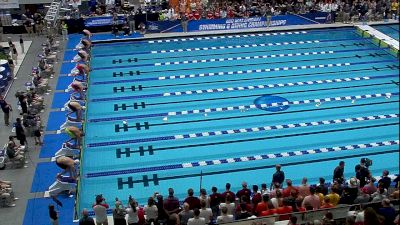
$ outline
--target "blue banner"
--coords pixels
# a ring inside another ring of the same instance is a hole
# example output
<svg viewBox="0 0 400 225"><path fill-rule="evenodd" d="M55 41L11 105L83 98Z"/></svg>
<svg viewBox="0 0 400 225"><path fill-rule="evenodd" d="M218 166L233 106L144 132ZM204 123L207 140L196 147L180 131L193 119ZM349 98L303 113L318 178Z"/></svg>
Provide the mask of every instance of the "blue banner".
<svg viewBox="0 0 400 225"><path fill-rule="evenodd" d="M223 30L235 30L239 29L260 28L281 26L296 25L301 25L314 24L318 23L308 18L294 15L280 15L276 16L273 16L269 22L265 17L238 18L228 19L211 19L195 20L189 21L188 26L188 31L200 31ZM147 30L150 32L182 32L182 27L179 21L158 21L152 22L148 21L147 26Z"/></svg>
<svg viewBox="0 0 400 225"><path fill-rule="evenodd" d="M311 13L304 14L300 15L302 16L309 19L314 21L318 23L326 23L327 21L327 20L329 13L325 12L315 12Z"/></svg>
<svg viewBox="0 0 400 225"><path fill-rule="evenodd" d="M100 17L92 17L86 18L84 23L85 27L94 27L105 26L109 26L113 25L113 17L111 16L102 16ZM125 19L124 16L118 16L118 24L123 24Z"/></svg>

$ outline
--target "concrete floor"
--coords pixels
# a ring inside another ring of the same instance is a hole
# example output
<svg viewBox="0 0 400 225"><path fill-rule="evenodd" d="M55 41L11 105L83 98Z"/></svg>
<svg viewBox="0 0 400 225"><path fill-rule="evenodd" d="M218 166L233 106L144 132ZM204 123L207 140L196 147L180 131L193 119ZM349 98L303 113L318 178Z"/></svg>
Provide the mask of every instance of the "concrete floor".
<svg viewBox="0 0 400 225"><path fill-rule="evenodd" d="M21 225L23 222L25 212L28 198L43 197L43 193L30 193L31 186L37 163L42 162L50 161L50 159L39 159L39 147L34 145L33 138L28 137L29 150L26 154L28 163L27 168L13 169L10 165L4 170L0 170L0 180L8 180L12 182L15 196L19 198L15 203L16 207L6 208L0 208L0 225ZM25 85L26 82L31 82L31 70L33 66L37 66L38 60L37 55L42 52L42 48L41 44L46 40L45 36L38 36L30 37L24 35L24 40L28 41L32 41L29 50L25 47L26 55L23 61L19 61L20 68L17 74L18 79L13 80L6 98L7 102L11 104L14 110L10 116L10 120L15 121L15 119L19 117L19 112L17 109L17 100L14 95L17 90L26 90ZM0 126L0 146L3 147L7 142L9 135L13 134L10 127L6 127L1 119ZM49 80L49 85L54 89L57 79L57 74L60 69L60 64L54 64L56 73L54 78ZM48 124L47 123L50 107L40 114L44 125ZM53 94L44 95L46 105L51 105ZM12 37L12 42L19 42L19 35L6 35ZM7 38L3 35L2 41L7 41ZM62 52L60 52L59 56L62 60ZM19 48L19 43L15 45Z"/></svg>

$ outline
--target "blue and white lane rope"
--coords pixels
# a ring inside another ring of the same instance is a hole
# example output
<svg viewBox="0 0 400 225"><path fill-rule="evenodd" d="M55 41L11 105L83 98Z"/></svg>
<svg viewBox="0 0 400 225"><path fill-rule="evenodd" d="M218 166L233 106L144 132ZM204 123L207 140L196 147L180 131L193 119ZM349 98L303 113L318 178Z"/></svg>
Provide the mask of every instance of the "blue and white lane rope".
<svg viewBox="0 0 400 225"><path fill-rule="evenodd" d="M130 79L119 80L103 81L93 82L92 85L99 85L115 83L138 82L161 80L184 79L195 78L212 76L231 75L251 74L269 72L289 70L313 69L337 67L370 64L387 63L394 62L398 63L398 60L380 60L378 61L369 61L350 63L323 64L317 65L308 65L289 67L282 67L263 69L258 69L233 71L221 72L204 73L196 74L176 75L155 77L142 78Z"/></svg>
<svg viewBox="0 0 400 225"><path fill-rule="evenodd" d="M179 61L169 62L155 63L154 66L179 65L180 64L193 64L200 63L213 62L234 61L242 60L257 59L276 58L285 57L304 56L313 55L317 55L332 54L336 52L332 51L321 51L319 52L311 52L297 53L279 54L265 55L249 56L237 57L221 58L217 58L198 60L191 60Z"/></svg>
<svg viewBox="0 0 400 225"><path fill-rule="evenodd" d="M214 108L200 109L170 112L138 115L128 116L112 117L104 118L90 119L89 122L103 122L125 120L134 119L138 119L156 117L161 117L183 115L216 112L230 111L237 110L241 110L256 109L257 105L253 104L251 105L232 106L226 107ZM295 105L315 103L321 104L324 102L328 102L350 100L354 101L356 100L363 99L378 98L380 97L391 98L391 96L395 96L399 95L399 92L395 92L391 93L385 93L371 94L351 96L343 96L328 98L307 100L293 101L279 102L267 104L262 104L257 107L277 107L287 105Z"/></svg>
<svg viewBox="0 0 400 225"><path fill-rule="evenodd" d="M365 149L377 147L399 145L399 140L389 140L391 141L374 142L341 146L318 148L317 149L301 150L285 152L258 155L230 158L202 161L191 162L158 166L131 169L100 172L89 173L84 176L90 178L118 175L127 174L141 173L146 172L163 171L167 170L188 168L197 167L210 166L224 164L228 164L252 161L264 160L280 158L300 156L318 154L330 152L336 152L353 150L361 149Z"/></svg>
<svg viewBox="0 0 400 225"><path fill-rule="evenodd" d="M210 47L195 48L179 49L163 50L151 51L151 54L171 53L180 52L189 52L205 50L212 50L233 49L243 48L258 47L277 46L288 45L292 45L307 44L318 43L322 42L318 40L313 40L311 41L300 41L294 42L296 41L290 42L284 42L280 43L280 42L269 43L255 44L235 45L224 46Z"/></svg>
<svg viewBox="0 0 400 225"><path fill-rule="evenodd" d="M296 31L294 32L282 32L266 33L252 34L232 35L213 36L211 37L206 36L204 37L199 37L191 38L193 37L185 38L173 39L153 40L148 41L148 43L160 43L179 42L193 41L208 40L227 39L237 38L256 37L270 36L287 35L305 34L308 32L304 31Z"/></svg>
<svg viewBox="0 0 400 225"><path fill-rule="evenodd" d="M393 95L399 95L399 91L394 93L383 93L371 94L351 96L341 96L328 98L310 99L306 100L286 101L280 102L266 103L258 105L254 104L248 105L234 106L222 107L202 109L189 110L170 112L168 112L168 116L195 114L213 112L218 112L238 110L254 109L260 107L264 108L271 107L275 107L293 105L297 105L315 103L321 103L337 101L365 99L383 97L389 98Z"/></svg>
<svg viewBox="0 0 400 225"><path fill-rule="evenodd" d="M278 125L258 127L249 128L245 128L226 130L215 131L207 132L203 132L187 134L182 134L156 137L136 139L117 141L90 143L86 146L90 147L94 147L109 146L125 144L143 143L150 142L171 140L188 139L203 137L234 134L243 133L247 133L264 131L273 130L288 129L300 127L309 127L314 126L334 124L355 122L364 121L368 121L384 119L398 118L400 114L388 114L382 115L360 117L339 119L318 121L309 122L305 122L293 124Z"/></svg>

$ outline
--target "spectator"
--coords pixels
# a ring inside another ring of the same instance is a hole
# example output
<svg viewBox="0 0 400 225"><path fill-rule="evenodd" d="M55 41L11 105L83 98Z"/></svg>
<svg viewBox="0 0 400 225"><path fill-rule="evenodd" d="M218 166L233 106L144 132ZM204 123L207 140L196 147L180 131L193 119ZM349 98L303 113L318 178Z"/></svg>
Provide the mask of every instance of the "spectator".
<svg viewBox="0 0 400 225"><path fill-rule="evenodd" d="M371 196L370 195L366 189L362 189L362 191L360 195L354 200L354 204L363 204L367 203L371 200Z"/></svg>
<svg viewBox="0 0 400 225"><path fill-rule="evenodd" d="M193 214L194 214L194 218L191 218L189 219L187 224L190 225L203 225L207 224L204 218L200 216L200 212L198 208L194 209Z"/></svg>
<svg viewBox="0 0 400 225"><path fill-rule="evenodd" d="M200 190L200 194L198 199L200 200L200 203L203 199L206 203L206 207L209 207L209 200L208 202L209 196L208 198L206 189L202 188Z"/></svg>
<svg viewBox="0 0 400 225"><path fill-rule="evenodd" d="M328 193L328 187L325 183L325 179L322 177L320 177L319 180L319 185L316 187L319 187L321 191L321 192L323 195L327 195Z"/></svg>
<svg viewBox="0 0 400 225"><path fill-rule="evenodd" d="M169 188L168 191L169 194L164 204L164 207L166 211L169 216L173 215L175 216L177 216L173 214L178 214L180 211L181 210L180 207L178 197L177 199L174 195L174 191L173 188Z"/></svg>
<svg viewBox="0 0 400 225"><path fill-rule="evenodd" d="M261 186L261 191L260 189L261 195L268 194L269 194L269 190L267 188L267 184L266 183L262 183Z"/></svg>
<svg viewBox="0 0 400 225"><path fill-rule="evenodd" d="M284 198L283 203L283 205L277 208L276 209L277 214L279 214L279 220L288 220L290 217L290 213L294 212L292 206L290 206L290 202L288 198Z"/></svg>
<svg viewBox="0 0 400 225"><path fill-rule="evenodd" d="M382 187L379 187L377 191L371 195L372 201L373 202L379 202L383 200L383 199L387 197L387 190Z"/></svg>
<svg viewBox="0 0 400 225"><path fill-rule="evenodd" d="M228 194L227 193L225 200L225 202L221 203L219 207L220 209L220 213L222 209L222 208L226 208L227 210L227 212L226 213L230 215L234 215L235 211L235 203L230 201L232 200L230 199L232 199L230 195Z"/></svg>
<svg viewBox="0 0 400 225"><path fill-rule="evenodd" d="M156 204L158 213L157 222L162 223L166 223L169 218L169 217L168 213L164 207L165 204L164 203L163 196L158 194L159 193L155 193L155 194L157 198L157 202Z"/></svg>
<svg viewBox="0 0 400 225"><path fill-rule="evenodd" d="M364 211L364 225L378 225L382 224L382 221L384 221L384 218L378 215L374 209L370 207L367 207Z"/></svg>
<svg viewBox="0 0 400 225"><path fill-rule="evenodd" d="M12 110L12 109L11 105L7 103L2 95L0 95L0 106L4 114L4 122L6 126L9 126L9 117L10 113Z"/></svg>
<svg viewBox="0 0 400 225"><path fill-rule="evenodd" d="M372 194L377 191L377 188L374 183L375 183L376 179L374 178L370 175L370 178L368 180L367 185L365 185L362 189L363 192L365 190L368 194Z"/></svg>
<svg viewBox="0 0 400 225"><path fill-rule="evenodd" d="M108 225L107 212L107 208L108 210L109 206L105 201L105 200L102 195L97 195L96 198L95 203L93 206L93 210L95 214L95 218L96 222L97 225Z"/></svg>
<svg viewBox="0 0 400 225"><path fill-rule="evenodd" d="M23 149L22 147L15 144L14 138L13 136L9 136L9 141L7 145L6 152L7 156L11 159L14 160L18 160L23 164L25 159Z"/></svg>
<svg viewBox="0 0 400 225"><path fill-rule="evenodd" d="M333 218L333 214L331 212L327 212L322 219L322 224L325 225L336 225L336 223L334 219Z"/></svg>
<svg viewBox="0 0 400 225"><path fill-rule="evenodd" d="M291 216L289 220L288 225L297 225L297 217L293 216Z"/></svg>
<svg viewBox="0 0 400 225"><path fill-rule="evenodd" d="M320 208L320 199L318 195L316 195L314 187L310 187L310 195L306 196L303 201L302 206L303 207L308 204L313 207L314 211L315 210Z"/></svg>
<svg viewBox="0 0 400 225"><path fill-rule="evenodd" d="M360 187L362 188L366 184L369 172L368 168L365 165L366 160L367 159L363 158L360 160L360 164L355 167L356 174L356 178L360 181Z"/></svg>
<svg viewBox="0 0 400 225"><path fill-rule="evenodd" d="M59 223L58 217L58 213L55 210L54 205L49 205L48 207L49 211L49 215L51 224L54 225L58 225Z"/></svg>
<svg viewBox="0 0 400 225"><path fill-rule="evenodd" d="M388 170L384 170L382 173L382 177L378 182L378 184L381 184L383 188L387 189L389 188L391 183L391 178L387 175L389 175L389 171ZM0 102L1 105L1 101ZM1 100L1 97L0 99Z"/></svg>
<svg viewBox="0 0 400 225"><path fill-rule="evenodd" d="M305 196L309 195L310 191L309 192L310 187L307 183L307 179L305 176L302 180L301 184L298 188L299 194L299 196L302 200Z"/></svg>
<svg viewBox="0 0 400 225"><path fill-rule="evenodd" d="M247 211L247 207L246 203L241 203L240 206L240 211L237 215L236 218L237 220L246 219L252 215Z"/></svg>
<svg viewBox="0 0 400 225"><path fill-rule="evenodd" d="M151 197L148 199L148 203L144 208L144 212L146 216L146 223L151 224L151 222L155 223L157 222L158 214L158 209L156 205L153 197Z"/></svg>
<svg viewBox="0 0 400 225"><path fill-rule="evenodd" d="M268 210L270 208L270 204L272 209L272 204L270 202L269 196L268 194L264 194L263 196L262 194L262 201L256 205L254 212L256 216L260 216L262 212Z"/></svg>
<svg viewBox="0 0 400 225"><path fill-rule="evenodd" d="M258 191L258 185L253 185L253 189L251 201L252 201L253 207L255 209L258 203L261 202L262 198L261 192Z"/></svg>
<svg viewBox="0 0 400 225"><path fill-rule="evenodd" d="M232 202L235 201L236 198L235 193L234 194L231 190L230 192L231 185L230 183L226 183L225 188L226 186L226 190L223 194L222 192L221 199L225 200L227 195L229 194L230 198L231 203Z"/></svg>
<svg viewBox="0 0 400 225"><path fill-rule="evenodd" d="M139 225L139 219L138 215L139 207L138 208L137 203L134 199L130 198L129 199L128 204L128 208L125 209L127 216L128 214L127 221L128 225ZM155 221L153 217L152 221ZM154 204L152 205L156 208ZM152 216L154 217L154 213Z"/></svg>
<svg viewBox="0 0 400 225"><path fill-rule="evenodd" d="M182 225L187 225L189 219L192 218L193 218L194 214L193 210L190 209L190 206L186 201L183 205L183 210L177 215L179 215L180 223Z"/></svg>
<svg viewBox="0 0 400 225"><path fill-rule="evenodd" d="M209 197L209 204L211 209L213 213L213 219L216 219L219 214L219 206L221 202L222 196L220 193L219 194L216 187L212 187L212 193Z"/></svg>
<svg viewBox="0 0 400 225"><path fill-rule="evenodd" d="M199 198L193 196L194 194L194 192L192 188L191 188L186 192L188 192L188 196L184 201L184 202L189 204L189 205L190 210L193 210L195 208L200 208L200 202Z"/></svg>
<svg viewBox="0 0 400 225"><path fill-rule="evenodd" d="M279 184L279 187L282 187L283 181L285 180L285 176L283 171L281 171L281 166L282 165L278 164L274 167L276 168L276 172L273 175L272 182L270 188L271 190L274 183L275 184Z"/></svg>
<svg viewBox="0 0 400 225"><path fill-rule="evenodd" d="M340 200L340 194L339 196L337 188L333 187L332 186L331 191L328 195L324 196L327 197L331 200L329 201L334 207L337 206Z"/></svg>
<svg viewBox="0 0 400 225"><path fill-rule="evenodd" d="M126 225L125 214L126 216L126 211L123 206L121 202L117 199L116 198L115 207L112 212L113 212L113 219L114 225Z"/></svg>
<svg viewBox="0 0 400 225"><path fill-rule="evenodd" d="M378 213L385 218L384 223L384 225L394 225L394 220L396 219L396 215L397 215L396 211L391 204L389 199L386 198L382 200L382 206L383 207L379 208Z"/></svg>
<svg viewBox="0 0 400 225"><path fill-rule="evenodd" d="M244 182L243 180L242 185L242 189L237 192L236 195L237 198L241 199L242 196L246 196L248 200L249 199L250 199L251 192L247 187L247 182Z"/></svg>
<svg viewBox="0 0 400 225"><path fill-rule="evenodd" d="M228 208L226 206L222 206L221 209L221 215L217 217L216 223L219 224L229 223L234 221L234 218L232 214L228 214Z"/></svg>
<svg viewBox="0 0 400 225"><path fill-rule="evenodd" d="M272 204L274 208L277 208L283 206L283 196L281 191L279 190L277 190L276 193L276 197L272 198L271 201Z"/></svg>
<svg viewBox="0 0 400 225"><path fill-rule="evenodd" d="M294 192L296 196L297 194L298 196L298 189L292 185L292 181L289 179L286 180L287 187L283 190L282 195L284 198L287 197L291 196L291 193Z"/></svg>
<svg viewBox="0 0 400 225"><path fill-rule="evenodd" d="M207 208L206 202L205 200L201 200L200 203L201 209L199 211L199 217L204 218L206 224L208 224L212 221L213 217L213 213L211 209L212 208ZM194 210L194 213L196 217L196 210Z"/></svg>
<svg viewBox="0 0 400 225"><path fill-rule="evenodd" d="M95 225L95 223L92 217L90 217L87 209L83 209L82 213L82 217L79 221L79 225Z"/></svg>
<svg viewBox="0 0 400 225"><path fill-rule="evenodd" d="M338 166L335 169L333 175L333 181L337 181L339 184L343 184L345 180L344 175L344 171L345 163L344 161L340 161Z"/></svg>
<svg viewBox="0 0 400 225"><path fill-rule="evenodd" d="M325 196L324 199L324 201L321 207L319 208L324 209L333 208L334 206L331 202L329 197L327 196Z"/></svg>

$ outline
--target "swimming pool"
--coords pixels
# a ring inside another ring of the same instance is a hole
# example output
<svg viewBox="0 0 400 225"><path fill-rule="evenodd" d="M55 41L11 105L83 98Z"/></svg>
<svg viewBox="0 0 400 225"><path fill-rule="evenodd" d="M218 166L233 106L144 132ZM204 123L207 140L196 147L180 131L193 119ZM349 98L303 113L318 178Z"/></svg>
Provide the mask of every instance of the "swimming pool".
<svg viewBox="0 0 400 225"><path fill-rule="evenodd" d="M384 169L398 171L399 117L398 94L399 70L398 59L356 34L353 28L300 31L293 31L216 36L190 37L104 44L97 44L93 47L91 64L92 68L88 97L88 105L79 200L79 208L90 208L96 194L102 194L111 202L117 196L126 203L130 194L142 204L156 191L166 195L168 187L174 187L176 196L182 199L186 196L187 189L204 187L208 190L215 185L222 191L226 182L230 182L234 191L238 190L242 180L252 184L270 183L275 164L280 163L287 177L298 183L305 176L314 184L320 176L330 181L334 167L342 160L346 162L345 174L347 178L354 174L354 167L363 156L373 160L372 172L377 175Z"/></svg>
<svg viewBox="0 0 400 225"><path fill-rule="evenodd" d="M398 23L396 24L378 25L372 26L372 27L385 34L399 41L399 36L400 28Z"/></svg>

